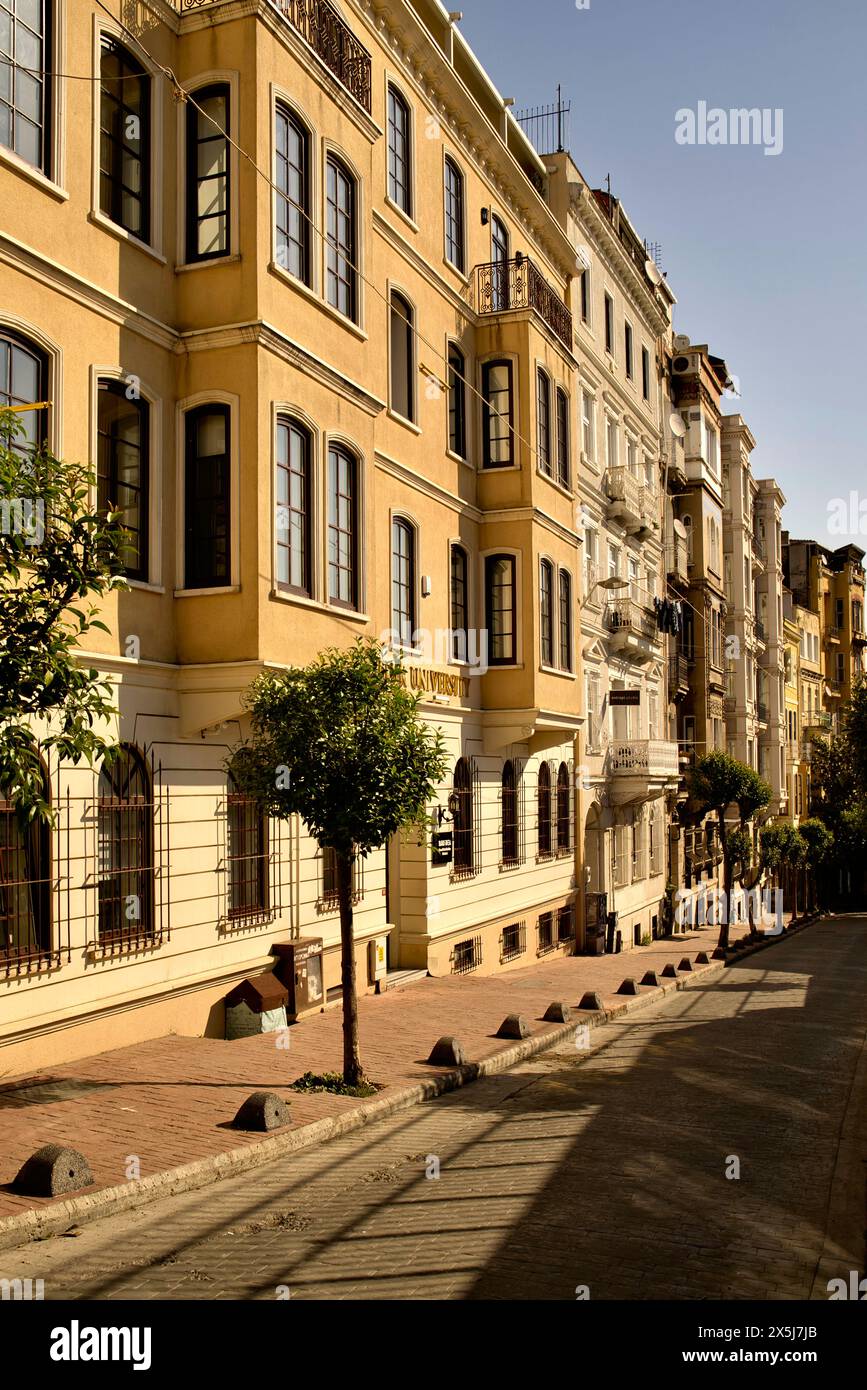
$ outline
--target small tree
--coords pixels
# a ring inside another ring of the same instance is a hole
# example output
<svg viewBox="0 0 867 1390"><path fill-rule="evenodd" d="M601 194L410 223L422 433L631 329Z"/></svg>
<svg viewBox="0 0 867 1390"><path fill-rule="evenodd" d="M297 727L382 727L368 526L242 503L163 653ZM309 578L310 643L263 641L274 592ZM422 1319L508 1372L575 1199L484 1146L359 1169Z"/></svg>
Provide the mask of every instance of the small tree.
<svg viewBox="0 0 867 1390"><path fill-rule="evenodd" d="M818 904L818 890L816 870L830 859L834 850L834 837L832 833L822 821L816 818L810 818L800 822L799 831L804 844L804 863L807 876L807 910L811 910L811 904Z"/></svg>
<svg viewBox="0 0 867 1390"><path fill-rule="evenodd" d="M363 1079L359 1048L351 883L354 861L385 845L394 834L425 822L428 804L445 772L442 737L418 718L418 700L404 688L400 667L385 660L377 642L359 639L347 651L328 650L308 667L265 673L255 681L246 698L252 717L252 734L231 766L240 784L266 811L280 819L299 814L312 838L335 854L341 930L343 1005L344 1083L357 1087Z"/></svg>
<svg viewBox="0 0 867 1390"><path fill-rule="evenodd" d="M94 507L95 478L85 467L57 459L46 447L34 448L24 443L19 416L7 409L0 409L0 787L16 804L23 819L48 818L51 811L43 796L41 771L33 740L34 725L45 746L54 746L61 757L74 763L103 757L112 747L93 727L114 716L110 682L76 660L76 649L90 630L109 631L97 617L96 600L125 584L119 561L124 534L116 513L101 516Z"/></svg>
<svg viewBox="0 0 867 1390"><path fill-rule="evenodd" d="M693 799L702 812L715 811L718 819L719 836L723 859L723 886L726 908L721 925L718 946L724 950L728 947L731 898L735 867L744 851L741 839L732 844L726 818L729 808L734 805L738 807L739 828L746 831L749 818L771 801L772 789L752 769L721 750L716 750L696 760L691 776L690 790Z"/></svg>

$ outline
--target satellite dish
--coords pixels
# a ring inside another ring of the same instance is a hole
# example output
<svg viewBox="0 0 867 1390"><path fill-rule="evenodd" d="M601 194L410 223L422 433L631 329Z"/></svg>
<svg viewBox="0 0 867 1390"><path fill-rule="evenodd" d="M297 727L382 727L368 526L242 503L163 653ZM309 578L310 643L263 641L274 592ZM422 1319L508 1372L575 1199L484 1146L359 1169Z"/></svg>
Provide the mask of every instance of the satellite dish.
<svg viewBox="0 0 867 1390"><path fill-rule="evenodd" d="M591 267L591 260L587 248L583 246L579 246L576 251L576 260L583 271L588 271Z"/></svg>
<svg viewBox="0 0 867 1390"><path fill-rule="evenodd" d="M681 416L677 413L673 413L670 417L670 428L673 435L678 438L684 438L687 432L686 426Z"/></svg>
<svg viewBox="0 0 867 1390"><path fill-rule="evenodd" d="M691 345L689 337L683 334L679 334L674 336L673 344L675 351L680 353L686 351Z"/></svg>
<svg viewBox="0 0 867 1390"><path fill-rule="evenodd" d="M648 278L654 286L658 286L662 281L664 277L652 259L648 259L645 264L645 271Z"/></svg>

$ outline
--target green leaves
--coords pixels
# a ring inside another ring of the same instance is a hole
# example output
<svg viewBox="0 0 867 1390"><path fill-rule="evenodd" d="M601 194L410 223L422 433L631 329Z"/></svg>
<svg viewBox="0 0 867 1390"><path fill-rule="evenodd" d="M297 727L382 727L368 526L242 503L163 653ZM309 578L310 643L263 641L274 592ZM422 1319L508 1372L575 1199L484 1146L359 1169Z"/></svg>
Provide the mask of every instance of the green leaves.
<svg viewBox="0 0 867 1390"><path fill-rule="evenodd" d="M752 768L719 749L697 759L689 781L691 795L703 812L714 810L725 812L731 805L737 804L741 821L746 821L770 802L773 790Z"/></svg>
<svg viewBox="0 0 867 1390"><path fill-rule="evenodd" d="M252 685L247 701L252 717L253 736L240 750L232 769L241 785L276 817L301 816L309 832L321 845L364 855L384 845L393 834L424 821L428 804L445 773L442 737L418 718L417 701L403 686L400 668L384 660L378 643L359 639L348 650L328 650L308 667L265 673Z"/></svg>
<svg viewBox="0 0 867 1390"><path fill-rule="evenodd" d="M118 560L124 534L116 516L108 519L93 513L96 478L84 467L57 459L46 449L28 450L21 444L21 422L9 410L0 410L0 785L19 803L22 815L46 817L49 811L42 798L42 780L35 770L32 732L38 733L43 747L55 746L60 755L75 762L101 757L108 744L93 731L115 715L110 682L79 666L77 654L82 638L93 628L110 631L98 617L98 602L86 609L72 606L75 599L100 599L125 583ZM42 519L39 528L27 522L36 515Z"/></svg>

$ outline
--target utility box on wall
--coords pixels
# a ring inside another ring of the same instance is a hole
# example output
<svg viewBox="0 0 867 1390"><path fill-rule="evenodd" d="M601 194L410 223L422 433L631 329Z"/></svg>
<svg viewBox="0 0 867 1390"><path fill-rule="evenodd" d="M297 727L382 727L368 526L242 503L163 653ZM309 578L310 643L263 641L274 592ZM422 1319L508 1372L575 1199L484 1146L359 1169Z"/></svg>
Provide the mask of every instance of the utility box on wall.
<svg viewBox="0 0 867 1390"><path fill-rule="evenodd" d="M325 1003L323 980L323 942L321 938L299 938L292 941L273 945L270 952L278 958L274 973L288 991L287 1013L290 1019L295 1020L311 1012L320 1011Z"/></svg>
<svg viewBox="0 0 867 1390"><path fill-rule="evenodd" d="M368 942L368 965L369 983L380 988L385 980L387 973L387 936L378 936Z"/></svg>

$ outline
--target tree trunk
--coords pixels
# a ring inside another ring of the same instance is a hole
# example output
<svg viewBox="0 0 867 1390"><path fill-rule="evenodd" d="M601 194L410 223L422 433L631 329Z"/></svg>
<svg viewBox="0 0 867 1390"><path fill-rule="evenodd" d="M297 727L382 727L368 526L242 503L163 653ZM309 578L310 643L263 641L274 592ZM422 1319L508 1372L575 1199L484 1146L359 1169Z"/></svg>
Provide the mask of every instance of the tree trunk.
<svg viewBox="0 0 867 1390"><path fill-rule="evenodd" d="M728 853L728 842L725 821L725 808L720 808L718 812L719 835L721 848L723 853L723 879L724 907L718 942L718 949L727 950L729 939L729 922L732 910L731 896L732 888L733 866L730 861Z"/></svg>
<svg viewBox="0 0 867 1390"><path fill-rule="evenodd" d="M793 912L792 919L793 923L797 919L798 911L798 886L799 872L797 866L792 866L790 870L793 894Z"/></svg>
<svg viewBox="0 0 867 1390"><path fill-rule="evenodd" d="M341 964L343 1031L343 1078L346 1085L357 1086L363 1081L363 1074L360 1060L356 984L355 946L353 932L352 883L352 857L342 850L335 850L341 933Z"/></svg>

